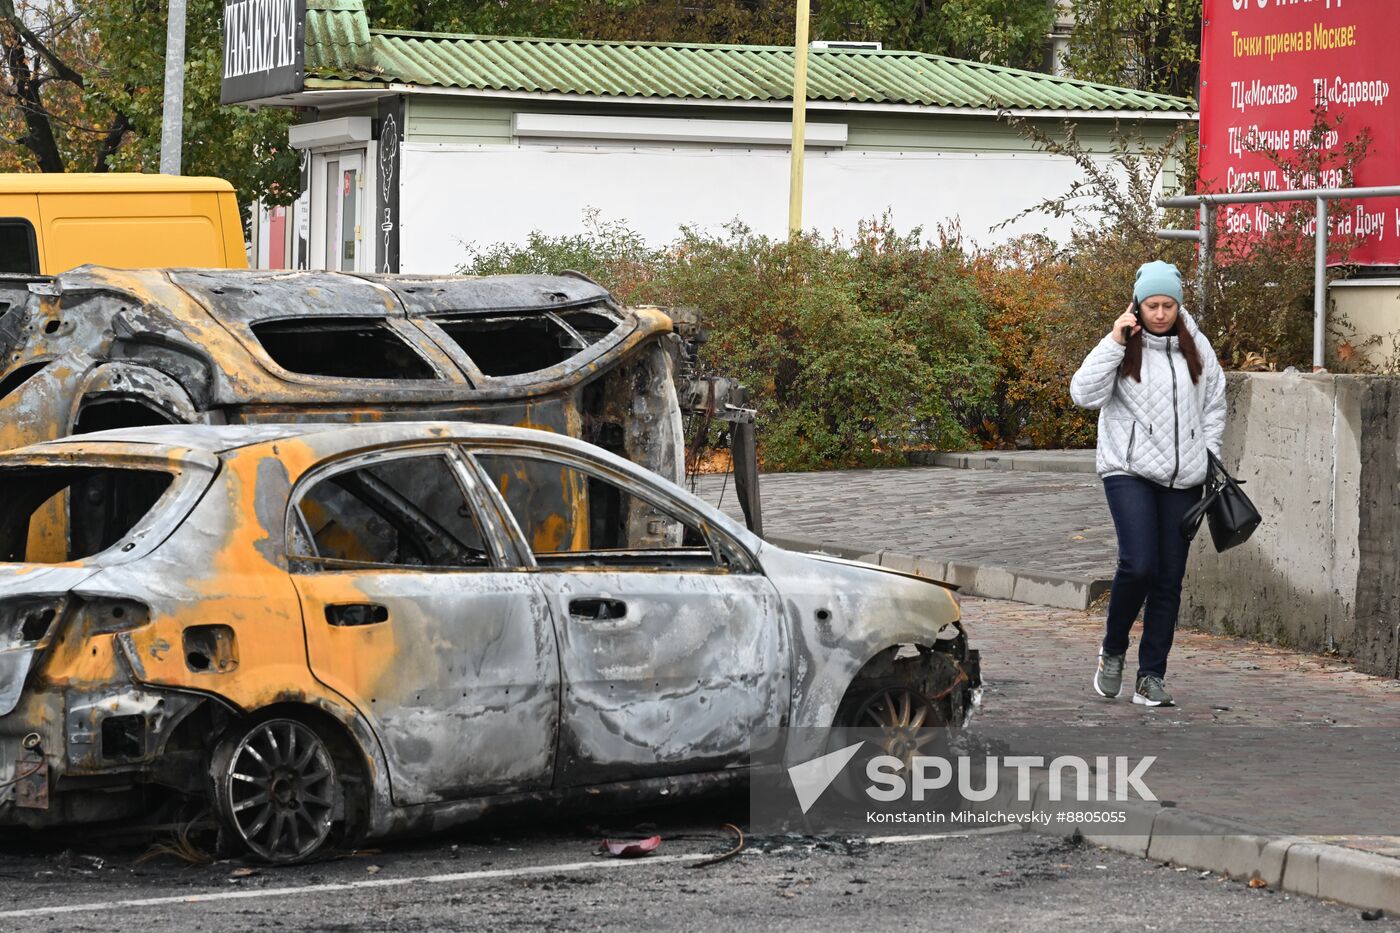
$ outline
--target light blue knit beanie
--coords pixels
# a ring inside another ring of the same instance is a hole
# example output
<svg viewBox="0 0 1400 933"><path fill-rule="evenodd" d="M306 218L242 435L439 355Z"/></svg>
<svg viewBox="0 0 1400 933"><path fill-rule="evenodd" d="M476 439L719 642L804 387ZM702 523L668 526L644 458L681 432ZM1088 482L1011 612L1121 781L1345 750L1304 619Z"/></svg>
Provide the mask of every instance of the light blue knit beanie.
<svg viewBox="0 0 1400 933"><path fill-rule="evenodd" d="M1175 265L1158 260L1146 263L1138 268L1134 290L1134 299L1140 302L1152 296L1161 295L1175 299L1179 304L1183 303L1183 292L1180 275Z"/></svg>

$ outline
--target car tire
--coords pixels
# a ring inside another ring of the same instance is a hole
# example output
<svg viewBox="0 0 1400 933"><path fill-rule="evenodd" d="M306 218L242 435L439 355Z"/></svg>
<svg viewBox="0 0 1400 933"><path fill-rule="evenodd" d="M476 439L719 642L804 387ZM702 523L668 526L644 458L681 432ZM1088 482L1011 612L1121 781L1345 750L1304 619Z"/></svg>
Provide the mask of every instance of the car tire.
<svg viewBox="0 0 1400 933"><path fill-rule="evenodd" d="M211 797L224 839L251 856L270 863L295 863L315 858L335 845L337 823L343 821L345 792L330 744L314 726L300 719L281 715L256 718L235 725L221 738L210 759Z"/></svg>
<svg viewBox="0 0 1400 933"><path fill-rule="evenodd" d="M832 785L846 801L868 801L864 790L867 764L877 756L893 756L904 762L906 770L915 756L938 754L946 747L953 730L951 724L961 722L958 705L952 698L953 691L939 688L933 697L928 694L953 675L940 655L930 654L925 657L895 660L893 668L882 676L856 679L851 685L837 710L827 741L827 751L832 752L859 742L864 743L852 762Z"/></svg>

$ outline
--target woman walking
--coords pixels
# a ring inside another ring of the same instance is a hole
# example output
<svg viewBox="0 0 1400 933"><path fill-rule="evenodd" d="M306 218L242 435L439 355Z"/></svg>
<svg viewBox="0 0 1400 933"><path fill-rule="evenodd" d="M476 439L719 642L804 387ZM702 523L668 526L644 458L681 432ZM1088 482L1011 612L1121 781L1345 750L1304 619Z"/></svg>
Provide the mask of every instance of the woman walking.
<svg viewBox="0 0 1400 933"><path fill-rule="evenodd" d="M1164 684L1190 542L1181 529L1182 516L1201 496L1208 469L1208 450L1219 456L1225 416L1224 376L1211 346L1182 307L1183 292L1179 272L1173 264L1154 260L1138 268L1133 302L1086 358L1071 380L1071 396L1077 406L1099 410L1096 469L1102 479L1118 538L1119 560L1110 595L1105 631L1093 687L1100 696L1115 698L1120 694L1130 630L1141 609L1143 618L1133 702L1151 707L1175 705Z"/></svg>

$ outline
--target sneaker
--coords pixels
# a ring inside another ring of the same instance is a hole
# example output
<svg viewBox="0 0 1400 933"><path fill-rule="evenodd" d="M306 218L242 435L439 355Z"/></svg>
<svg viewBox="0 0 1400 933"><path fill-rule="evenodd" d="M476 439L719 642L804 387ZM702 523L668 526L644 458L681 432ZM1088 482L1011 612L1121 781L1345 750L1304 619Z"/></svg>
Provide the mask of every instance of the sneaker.
<svg viewBox="0 0 1400 933"><path fill-rule="evenodd" d="M1116 698L1121 694L1125 655L1114 655L1106 654L1101 647L1099 655L1097 669L1093 685L1096 692L1101 696L1108 698Z"/></svg>
<svg viewBox="0 0 1400 933"><path fill-rule="evenodd" d="M1175 706L1172 696L1165 690L1163 679L1157 675L1148 674L1138 676L1133 700L1134 703L1151 707L1168 706Z"/></svg>

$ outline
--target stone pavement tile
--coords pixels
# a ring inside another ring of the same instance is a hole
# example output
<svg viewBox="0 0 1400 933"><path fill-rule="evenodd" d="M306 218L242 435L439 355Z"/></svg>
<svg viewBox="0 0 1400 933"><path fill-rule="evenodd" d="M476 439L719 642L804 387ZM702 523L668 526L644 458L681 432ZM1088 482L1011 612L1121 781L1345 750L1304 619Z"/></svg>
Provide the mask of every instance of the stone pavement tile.
<svg viewBox="0 0 1400 933"><path fill-rule="evenodd" d="M1080 573L1100 579L1110 579L1116 560L1116 540L1099 479L1091 474L1030 472L917 467L899 469L838 471L792 474L764 474L760 481L766 534L830 541L874 552L885 549L916 556L932 556L945 561L1058 573ZM703 475L695 484L695 493L737 518L741 515L731 478Z"/></svg>
<svg viewBox="0 0 1400 933"><path fill-rule="evenodd" d="M1123 697L1111 701L1092 693L1091 680L1103 626L1100 614L967 597L961 601L972 644L981 651L985 690L975 722L988 728L1042 724L1142 732L1144 742L1203 751L1189 761L1163 756L1157 778L1182 810L1235 819L1284 832L1333 833L1320 839L1390 855L1400 854L1400 827L1400 810L1394 807L1395 770L1385 770L1400 747L1400 681L1356 673L1346 662L1228 637L1178 630L1166 682L1180 706L1166 710L1132 705L1130 694L1138 631L1135 627ZM1283 767L1261 768L1271 751L1286 757Z"/></svg>

